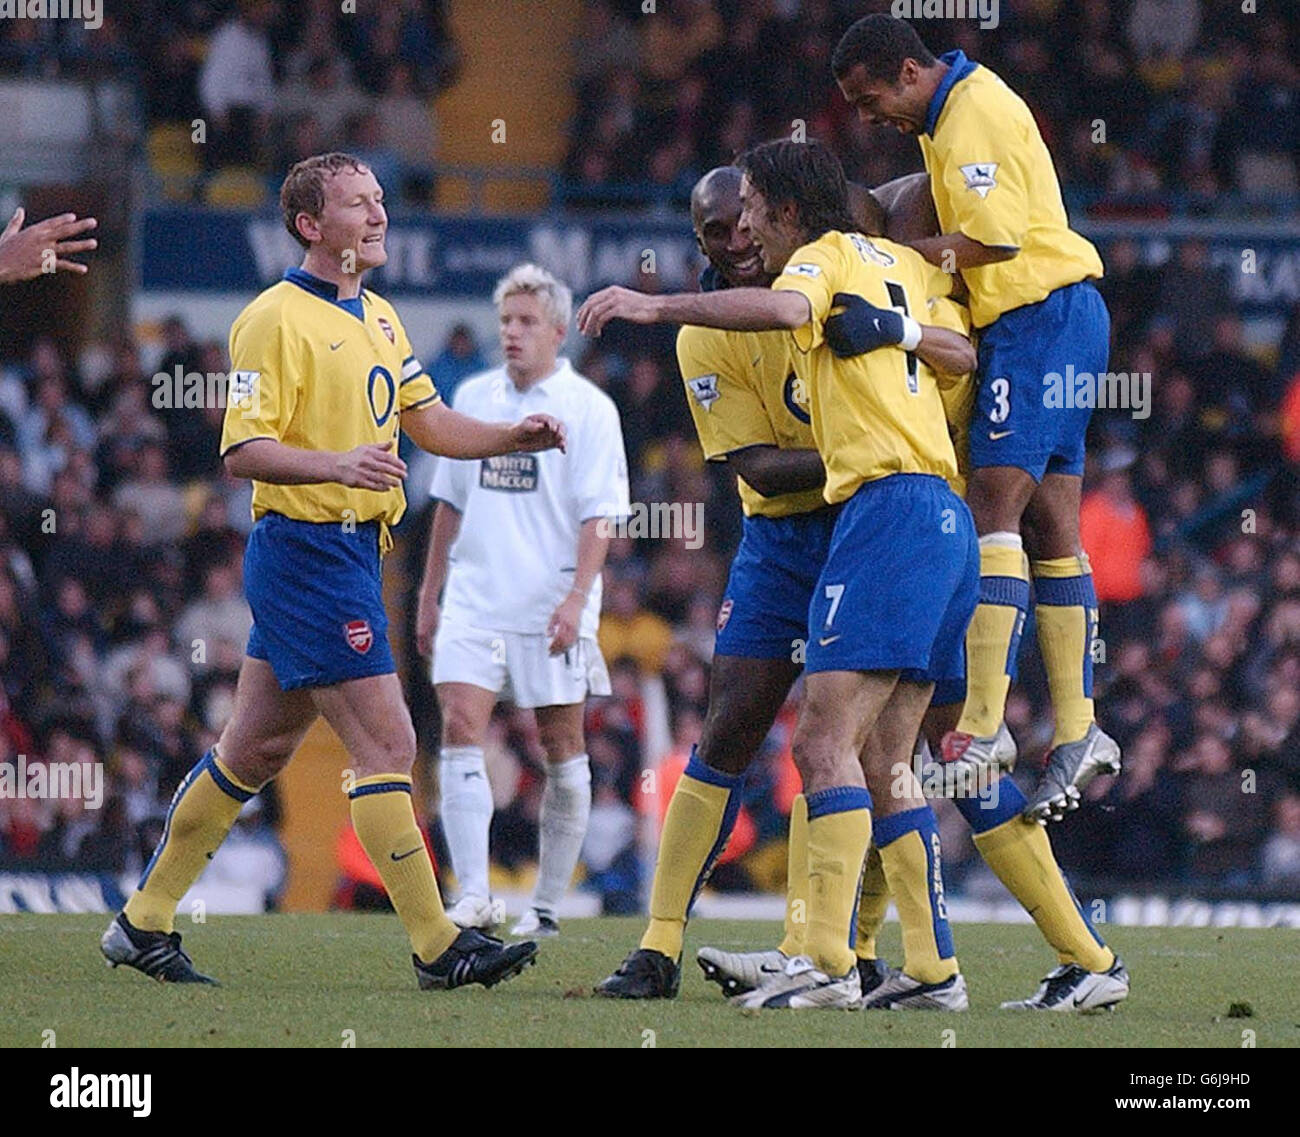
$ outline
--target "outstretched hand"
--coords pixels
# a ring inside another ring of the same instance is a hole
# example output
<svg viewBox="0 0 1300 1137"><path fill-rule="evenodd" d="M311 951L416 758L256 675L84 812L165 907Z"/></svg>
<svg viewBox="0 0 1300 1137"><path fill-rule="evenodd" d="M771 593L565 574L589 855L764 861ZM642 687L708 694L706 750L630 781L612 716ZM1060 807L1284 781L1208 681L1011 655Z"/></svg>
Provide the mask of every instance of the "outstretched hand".
<svg viewBox="0 0 1300 1137"><path fill-rule="evenodd" d="M37 223L24 230L25 210L19 207L0 235L0 284L30 280L47 273L60 270L83 274L88 270L86 265L66 259L70 255L95 249L98 241L93 238L73 239L98 226L95 217L79 219L74 213L65 213Z"/></svg>
<svg viewBox="0 0 1300 1137"><path fill-rule="evenodd" d="M585 300L577 314L577 325L580 332L590 337L598 337L607 323L614 319L622 319L641 324L655 323L657 319L655 305L656 297L619 286L610 286L594 293Z"/></svg>
<svg viewBox="0 0 1300 1137"><path fill-rule="evenodd" d="M567 432L563 423L547 414L531 414L512 427L512 438L515 451L541 451L557 447L562 453L566 451Z"/></svg>

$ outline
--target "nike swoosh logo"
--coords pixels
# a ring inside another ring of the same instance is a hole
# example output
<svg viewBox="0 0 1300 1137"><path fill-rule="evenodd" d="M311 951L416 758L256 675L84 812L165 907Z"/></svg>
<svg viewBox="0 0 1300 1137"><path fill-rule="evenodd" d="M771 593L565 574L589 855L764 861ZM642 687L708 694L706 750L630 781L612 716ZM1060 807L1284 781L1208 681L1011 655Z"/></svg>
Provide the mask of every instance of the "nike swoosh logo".
<svg viewBox="0 0 1300 1137"><path fill-rule="evenodd" d="M989 438L992 441L1000 440L1015 433L1013 429L1008 431L996 432L990 431Z"/></svg>
<svg viewBox="0 0 1300 1137"><path fill-rule="evenodd" d="M402 860L420 851L424 846L418 846L402 854L390 853L391 860L395 862Z"/></svg>
<svg viewBox="0 0 1300 1137"><path fill-rule="evenodd" d="M1076 996L1073 1001L1073 1006L1077 1008L1082 1005L1082 1003L1086 1001L1087 995L1083 996Z"/></svg>
<svg viewBox="0 0 1300 1137"><path fill-rule="evenodd" d="M760 973L769 974L775 974L780 973L783 969L777 965L776 967L769 965L761 965L759 968Z"/></svg>
<svg viewBox="0 0 1300 1137"><path fill-rule="evenodd" d="M336 350L342 346L345 341L339 341L336 343L330 343L330 350L332 351Z"/></svg>
<svg viewBox="0 0 1300 1137"><path fill-rule="evenodd" d="M843 637L841 633L830 637L823 637L819 639L819 646L828 646Z"/></svg>

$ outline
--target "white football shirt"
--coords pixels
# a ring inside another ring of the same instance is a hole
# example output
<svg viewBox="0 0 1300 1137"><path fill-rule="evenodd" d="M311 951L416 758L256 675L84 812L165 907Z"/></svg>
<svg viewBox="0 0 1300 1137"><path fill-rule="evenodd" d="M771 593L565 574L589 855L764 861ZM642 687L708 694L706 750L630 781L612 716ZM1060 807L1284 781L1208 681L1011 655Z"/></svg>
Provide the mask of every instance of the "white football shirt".
<svg viewBox="0 0 1300 1137"><path fill-rule="evenodd" d="M567 427L567 453L551 450L472 460L438 458L430 494L461 512L460 532L452 546L441 616L480 629L545 635L550 617L574 585L580 525L591 518L621 519L629 513L627 465L618 412L611 398L560 358L550 375L521 393L502 367L467 379L456 390L452 404L457 412L488 421L516 421L532 413L548 413ZM587 598L578 633L583 637L596 635L601 605L601 581L598 575Z"/></svg>

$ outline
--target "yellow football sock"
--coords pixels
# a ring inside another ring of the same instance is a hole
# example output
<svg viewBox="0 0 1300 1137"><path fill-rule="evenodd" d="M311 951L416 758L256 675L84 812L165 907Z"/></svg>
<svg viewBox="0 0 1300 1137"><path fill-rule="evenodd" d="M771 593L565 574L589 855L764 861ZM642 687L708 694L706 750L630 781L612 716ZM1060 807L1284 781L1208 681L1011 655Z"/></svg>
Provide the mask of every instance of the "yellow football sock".
<svg viewBox="0 0 1300 1137"><path fill-rule="evenodd" d="M966 634L967 674L967 693L957 730L981 737L989 737L995 734L1004 716L1006 699L1028 608L1028 578L1019 534L1001 532L980 537L980 599Z"/></svg>
<svg viewBox="0 0 1300 1137"><path fill-rule="evenodd" d="M806 944L808 895L808 821L806 796L799 794L793 799L789 824L788 845L787 900L783 939L778 949L788 957L804 954Z"/></svg>
<svg viewBox="0 0 1300 1137"><path fill-rule="evenodd" d="M411 777L401 774L378 774L357 780L349 794L352 824L361 843L380 876L394 908L408 933L413 952L423 963L431 962L444 952L458 936L459 930L446 916L423 835L416 820L411 799Z"/></svg>
<svg viewBox="0 0 1300 1137"><path fill-rule="evenodd" d="M1114 954L1099 938L1083 915L1054 858L1046 831L1039 825L1025 823L1018 815L996 827L973 835L975 846L987 864L1032 917L1047 941L1057 952L1061 963L1074 962L1089 971L1105 971L1114 964Z"/></svg>
<svg viewBox="0 0 1300 1137"><path fill-rule="evenodd" d="M860 889L856 926L855 954L861 959L878 959L876 938L885 918L890 899L890 893L879 848L873 843L868 851Z"/></svg>
<svg viewBox="0 0 1300 1137"><path fill-rule="evenodd" d="M135 891L127 901L124 910L129 923L140 930L172 933L176 908L228 834L244 804L261 788L244 785L219 760L214 746L189 773L176 790L168 810L163 835Z"/></svg>
<svg viewBox="0 0 1300 1137"><path fill-rule="evenodd" d="M902 929L904 955L903 970L909 976L923 983L939 983L956 974L959 968L954 951L943 892L937 823L931 807L927 805L876 821L876 835L884 876L897 908Z"/></svg>
<svg viewBox="0 0 1300 1137"><path fill-rule="evenodd" d="M862 787L838 786L807 795L809 888L805 953L818 969L833 977L845 975L857 962L851 943L854 908L858 899L862 872L871 835L870 794Z"/></svg>
<svg viewBox="0 0 1300 1137"><path fill-rule="evenodd" d="M678 781L664 820L650 899L650 921L639 947L657 951L675 960L682 954L684 931L690 907L725 847L738 811L740 777L727 775L712 769L692 754L689 765Z"/></svg>
<svg viewBox="0 0 1300 1137"><path fill-rule="evenodd" d="M1097 632L1098 608L1090 565L1085 555L1032 562L1037 635L1045 666L1055 717L1053 747L1083 738L1094 719L1094 705L1092 697L1092 645Z"/></svg>

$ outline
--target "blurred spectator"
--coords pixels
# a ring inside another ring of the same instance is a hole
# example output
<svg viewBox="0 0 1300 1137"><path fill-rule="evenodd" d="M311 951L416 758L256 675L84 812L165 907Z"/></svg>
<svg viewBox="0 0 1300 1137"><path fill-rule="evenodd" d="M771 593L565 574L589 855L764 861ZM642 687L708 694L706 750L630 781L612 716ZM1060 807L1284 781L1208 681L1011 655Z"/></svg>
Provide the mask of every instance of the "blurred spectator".
<svg viewBox="0 0 1300 1137"><path fill-rule="evenodd" d="M1287 793L1276 801L1273 808L1274 828L1265 842L1262 855L1262 882L1267 887L1283 887L1289 890L1300 888L1300 793Z"/></svg>
<svg viewBox="0 0 1300 1137"><path fill-rule="evenodd" d="M1133 499L1128 471L1122 467L1105 472L1099 488L1085 495L1080 512L1080 534L1082 543L1090 558L1098 601L1102 603L1123 604L1137 599L1143 593L1140 566L1151 550L1152 543L1144 509Z"/></svg>
<svg viewBox="0 0 1300 1137"><path fill-rule="evenodd" d="M429 367L429 372L441 397L450 405L456 390L463 380L476 373L487 369L489 365L478 344L471 327L462 321L454 326L443 348Z"/></svg>
<svg viewBox="0 0 1300 1137"><path fill-rule="evenodd" d="M655 673L662 670L673 639L671 627L666 621L641 607L636 586L632 581L607 578L604 588L602 616L598 634L598 641L603 656L610 662L626 656L635 661L644 673Z"/></svg>
<svg viewBox="0 0 1300 1137"><path fill-rule="evenodd" d="M236 15L221 26L211 38L198 81L200 103L207 121L208 141L205 153L213 167L249 162L258 154L277 103L270 42L266 32L275 10L270 0L238 0Z"/></svg>

